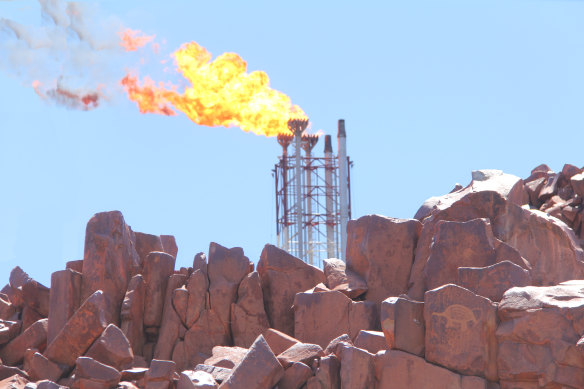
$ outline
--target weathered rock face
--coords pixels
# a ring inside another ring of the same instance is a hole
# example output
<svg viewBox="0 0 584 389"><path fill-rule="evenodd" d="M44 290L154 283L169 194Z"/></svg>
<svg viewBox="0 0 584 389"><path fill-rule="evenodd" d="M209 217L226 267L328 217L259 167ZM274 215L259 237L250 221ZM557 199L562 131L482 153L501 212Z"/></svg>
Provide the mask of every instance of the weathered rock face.
<svg viewBox="0 0 584 389"><path fill-rule="evenodd" d="M173 349L181 333L181 329L184 329L179 315L174 308L172 302L172 298L175 290L183 285L186 281L186 276L181 274L174 274L169 277L166 285L166 289L163 300L163 304L162 321L157 342L155 346L153 355L156 360L170 360L173 355Z"/></svg>
<svg viewBox="0 0 584 389"><path fill-rule="evenodd" d="M498 377L497 370L497 341L495 335L497 327L497 308L491 301L486 298L476 295L468 290L453 284L449 284L425 293L424 316L426 325L425 344L425 356L426 360L448 368L462 374L482 376L492 381L496 381Z"/></svg>
<svg viewBox="0 0 584 389"><path fill-rule="evenodd" d="M272 245L266 245L263 250L257 266L257 270L260 276L264 299L265 309L272 327L289 335L294 335L294 312L292 307L296 293L303 292L313 287L319 283L324 283L326 278L321 270L305 263L301 260Z"/></svg>
<svg viewBox="0 0 584 389"><path fill-rule="evenodd" d="M497 330L499 376L504 387L527 387L539 382L541 387L562 387L577 388L584 387L584 360L581 347L578 343L584 331L584 281L549 287L533 287L513 288L506 292L499 306L498 313L501 323Z"/></svg>
<svg viewBox="0 0 584 389"><path fill-rule="evenodd" d="M381 325L387 344L388 348L402 350L420 356L424 356L425 338L424 303L410 300L405 298L397 297L390 297L382 302L380 315Z"/></svg>
<svg viewBox="0 0 584 389"><path fill-rule="evenodd" d="M130 343L134 354L137 355L143 355L144 337L143 325L144 302L145 291L144 288L144 280L141 274L133 276L128 286L128 290L125 295L121 310L121 328L124 334Z"/></svg>
<svg viewBox="0 0 584 389"><path fill-rule="evenodd" d="M106 328L101 335L91 346L85 354L85 356L90 357L99 362L113 367L119 371L123 370L132 366L134 359L134 355L130 344L122 331L116 326L110 323Z"/></svg>
<svg viewBox="0 0 584 389"><path fill-rule="evenodd" d="M329 289L339 291L345 294L352 299L360 296L368 290L366 282L358 275L354 272L346 269L346 264L342 260L333 258L323 260L324 273L327 280L326 284Z"/></svg>
<svg viewBox="0 0 584 389"><path fill-rule="evenodd" d="M356 220L351 220L347 225L347 269L355 272L365 280L368 288L366 299L379 303L389 296L395 296L407 292L410 272L414 257L414 252L421 228L421 223L413 219L400 219L388 218L376 215L369 215Z"/></svg>
<svg viewBox="0 0 584 389"><path fill-rule="evenodd" d="M516 286L526 286L531 284L531 277L528 271L509 261L504 261L494 265L483 267L458 267L458 279L457 284L472 291L476 294L486 297L493 301L497 302L501 300L505 291Z"/></svg>
<svg viewBox="0 0 584 389"><path fill-rule="evenodd" d="M35 349L44 350L47 342L48 319L41 319L29 327L22 333L0 349L0 359L4 362L10 365L15 365L20 363L24 358L27 349Z"/></svg>
<svg viewBox="0 0 584 389"><path fill-rule="evenodd" d="M258 272L251 272L240 283L237 295L237 303L231 304L231 329L234 345L242 347L250 347L254 340L269 327L269 322L264 307L264 302L260 279Z"/></svg>
<svg viewBox="0 0 584 389"><path fill-rule="evenodd" d="M77 386L82 388L85 387L109 387L107 388L115 387L119 382L121 378L121 374L117 370L110 366L105 365L88 357L79 357L76 361L75 380Z"/></svg>
<svg viewBox="0 0 584 389"><path fill-rule="evenodd" d="M145 286L144 309L144 326L159 327L162 321L162 313L165 301L164 298L169 277L174 273L175 258L166 253L160 252L151 252L146 256L143 266L143 274Z"/></svg>
<svg viewBox="0 0 584 389"><path fill-rule="evenodd" d="M74 314L81 304L81 291L82 275L75 271L67 269L53 273L51 277L50 304L48 328L48 343L50 343L64 326L69 318Z"/></svg>
<svg viewBox="0 0 584 389"><path fill-rule="evenodd" d="M138 268L140 261L135 249L134 235L130 227L126 224L122 215L119 211L114 211L95 214L89 221L86 228L85 249L83 264L82 301L98 290L102 290L107 304L106 313L109 321L116 323L119 321L119 313L132 273L132 269Z"/></svg>

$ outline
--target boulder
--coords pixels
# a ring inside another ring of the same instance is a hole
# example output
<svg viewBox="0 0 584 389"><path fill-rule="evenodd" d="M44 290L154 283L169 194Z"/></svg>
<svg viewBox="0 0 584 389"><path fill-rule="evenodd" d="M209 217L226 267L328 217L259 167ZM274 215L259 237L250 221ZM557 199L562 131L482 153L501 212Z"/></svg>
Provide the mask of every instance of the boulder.
<svg viewBox="0 0 584 389"><path fill-rule="evenodd" d="M231 304L236 301L239 284L250 270L250 261L244 254L243 249L238 247L229 249L215 243L211 243L209 249L208 273L209 281L209 293L210 305L217 314L223 328L224 333L227 338L231 338L230 322L231 318Z"/></svg>
<svg viewBox="0 0 584 389"><path fill-rule="evenodd" d="M415 355L424 356L425 341L424 303L401 297L390 297L382 302L381 306L380 315L381 326L385 337L388 348L402 350Z"/></svg>
<svg viewBox="0 0 584 389"><path fill-rule="evenodd" d="M98 290L102 291L107 305L106 318L108 322L118 323L120 309L133 271L139 267L139 258L134 247L134 234L130 227L126 224L120 211L96 213L88 222L86 230L84 255L82 272L83 276L81 302L86 299Z"/></svg>
<svg viewBox="0 0 584 389"><path fill-rule="evenodd" d="M181 287L174 290L172 296L172 305L175 311L179 317L183 325L186 326L186 314L188 307L188 301L189 293L185 285ZM183 275L182 273L179 274Z"/></svg>
<svg viewBox="0 0 584 389"><path fill-rule="evenodd" d="M217 383L221 383L227 379L231 374L232 370L224 368L218 367L203 364L199 364L195 366L194 371L203 371L211 374Z"/></svg>
<svg viewBox="0 0 584 389"><path fill-rule="evenodd" d="M368 291L367 284L359 275L352 271L346 269L346 264L342 260L334 258L324 259L323 263L324 273L327 280L327 285L329 289L339 291L347 295L348 297L353 299L358 297Z"/></svg>
<svg viewBox="0 0 584 389"><path fill-rule="evenodd" d="M366 299L379 303L389 296L395 296L407 292L410 272L414 257L414 252L421 228L421 223L413 219L399 219L389 218L377 215L369 215L347 222L347 269L353 271L365 280L368 288Z"/></svg>
<svg viewBox="0 0 584 389"><path fill-rule="evenodd" d="M217 383L211 374L206 372L202 371L185 370L180 373L180 377L177 384L177 389L213 389L218 387Z"/></svg>
<svg viewBox="0 0 584 389"><path fill-rule="evenodd" d="M526 286L531 284L531 278L528 271L517 265L509 261L505 261L486 267L459 267L457 284L473 292L478 295L486 297L493 301L497 302L501 300L505 291L515 286Z"/></svg>
<svg viewBox="0 0 584 389"><path fill-rule="evenodd" d="M65 325L66 323L79 307L81 303L82 274L70 269L54 272L51 276L51 284L49 304L50 307L48 317L48 344L52 341Z"/></svg>
<svg viewBox="0 0 584 389"><path fill-rule="evenodd" d="M47 338L48 319L41 319L29 327L23 332L0 349L0 359L6 364L14 366L22 362L26 351L28 348L35 349L44 350L46 346Z"/></svg>
<svg viewBox="0 0 584 389"><path fill-rule="evenodd" d="M440 365L462 374L482 376L492 381L498 380L497 369L497 341L495 334L497 327L497 307L488 299L477 295L468 290L456 285L449 284L425 293L424 314L426 330L425 335L425 357L427 361Z"/></svg>
<svg viewBox="0 0 584 389"><path fill-rule="evenodd" d="M193 272L189 278L186 287L188 294L188 302L185 320L185 327L190 328L199 318L201 313L204 309L209 308L206 303L209 299L208 291L209 283L206 272L206 263L205 266L205 271L198 269Z"/></svg>
<svg viewBox="0 0 584 389"><path fill-rule="evenodd" d="M135 240L135 249L139 257L140 261L140 265L142 266L148 254L152 252L168 252L164 250L164 248L160 236L144 233L138 232L134 232Z"/></svg>
<svg viewBox="0 0 584 389"><path fill-rule="evenodd" d="M85 355L99 362L113 367L119 371L129 368L132 366L134 359L134 355L130 344L121 329L113 324L109 324L98 339L94 342L88 350Z"/></svg>
<svg viewBox="0 0 584 389"><path fill-rule="evenodd" d="M245 348L237 347L215 346L212 350L212 356L204 361L204 364L209 365L231 369L233 369L237 364L241 362L248 350Z"/></svg>
<svg viewBox="0 0 584 389"><path fill-rule="evenodd" d="M83 267L83 260L81 259L82 260L78 260L70 261L66 262L66 269L75 271L79 273L82 273Z"/></svg>
<svg viewBox="0 0 584 389"><path fill-rule="evenodd" d="M0 381L0 388L15 389L24 389L25 387L29 382L27 379L17 374L14 375L8 378L1 380Z"/></svg>
<svg viewBox="0 0 584 389"><path fill-rule="evenodd" d="M0 319L0 346L9 342L21 333L22 322L18 321L14 321L4 320Z"/></svg>
<svg viewBox="0 0 584 389"><path fill-rule="evenodd" d="M312 385L319 389L328 388L340 388L340 373L341 365L339 359L334 355L328 355L321 358L318 365L316 369L314 377L308 380L312 380Z"/></svg>
<svg viewBox="0 0 584 389"><path fill-rule="evenodd" d="M303 292L326 280L323 272L319 269L305 263L301 260L272 245L266 245L263 250L257 266L257 270L260 276L264 299L265 309L272 327L289 335L294 335L294 312L292 308L296 293Z"/></svg>
<svg viewBox="0 0 584 389"><path fill-rule="evenodd" d="M172 300L173 292L182 286L186 281L186 276L181 274L172 274L169 278L166 284L166 290L162 302L163 306L162 317L162 323L157 341L154 349L153 358L160 360L171 360L173 353L173 349L184 327L178 314L175 310L172 304Z"/></svg>
<svg viewBox="0 0 584 389"><path fill-rule="evenodd" d="M193 272L198 271L196 270L201 270L202 273L206 275L208 274L207 269L207 264L206 255L202 252L198 252L195 256L193 260Z"/></svg>
<svg viewBox="0 0 584 389"><path fill-rule="evenodd" d="M264 307L264 302L260 279L258 272L251 272L244 277L239 286L237 294L237 302L231 305L231 330L234 345L247 348L250 347L254 340L269 327L269 322Z"/></svg>
<svg viewBox="0 0 584 389"><path fill-rule="evenodd" d="M280 380L277 385L278 389L300 389L312 375L312 369L303 363L295 362L285 370L283 377Z"/></svg>
<svg viewBox="0 0 584 389"><path fill-rule="evenodd" d="M143 275L145 284L144 311L144 326L148 327L151 326L159 327L162 322L162 316L165 299L165 294L167 287L169 277L174 274L175 258L169 254L161 252L151 252L146 256L143 266Z"/></svg>
<svg viewBox="0 0 584 389"><path fill-rule="evenodd" d="M22 320L21 321L23 330L24 329L26 329L37 321L42 319L46 317L44 317L36 311L28 306L25 305L22 310L20 315Z"/></svg>
<svg viewBox="0 0 584 389"><path fill-rule="evenodd" d="M29 349L25 352L24 363L24 369L28 374L29 378L33 381L37 381L47 379L56 382L64 372L57 364L50 361L43 355L34 349Z"/></svg>
<svg viewBox="0 0 584 389"><path fill-rule="evenodd" d="M135 355L143 355L144 337L143 315L144 311L144 297L145 293L144 280L141 274L137 274L131 279L123 301L121 312L121 329L129 342Z"/></svg>
<svg viewBox="0 0 584 389"><path fill-rule="evenodd" d="M293 363L300 362L308 366L312 366L312 363L314 360L324 356L324 352L322 348L318 345L314 344L302 343L297 343L292 346L278 355L277 358L280 363L284 369L289 368Z"/></svg>
<svg viewBox="0 0 584 389"><path fill-rule="evenodd" d="M361 330L373 330L375 331L380 330L379 309L379 304L372 301L352 301L349 307L348 335L354 340Z"/></svg>
<svg viewBox="0 0 584 389"><path fill-rule="evenodd" d="M398 350L384 350L376 354L374 358L374 365L376 384L378 388L391 389L422 388L437 388L462 389L461 381L461 377L457 374L449 370L427 362L423 358Z"/></svg>
<svg viewBox="0 0 584 389"><path fill-rule="evenodd" d="M160 237L163 247L163 251L171 255L176 258L178 253L178 247L174 236L172 235L160 235Z"/></svg>
<svg viewBox="0 0 584 389"><path fill-rule="evenodd" d="M82 388L98 388L96 387L109 388L116 387L119 382L120 382L121 376L120 372L110 366L105 365L88 357L80 357L76 359L75 380L75 386Z"/></svg>
<svg viewBox="0 0 584 389"><path fill-rule="evenodd" d="M176 365L173 361L153 359L147 372L145 376L146 388L158 389L159 388L164 389L169 388L175 377L177 375L176 370Z"/></svg>
<svg viewBox="0 0 584 389"><path fill-rule="evenodd" d="M267 328L262 334L264 338L268 344L275 355L278 355L295 344L300 342L298 340L290 336L272 328Z"/></svg>
<svg viewBox="0 0 584 389"><path fill-rule="evenodd" d="M7 366L0 364L0 381L13 376L15 375L19 375L24 378L28 379L30 378L26 372L16 367L8 366Z"/></svg>
<svg viewBox="0 0 584 389"><path fill-rule="evenodd" d="M581 197L584 197L584 173L580 173L575 175L570 178L570 183L575 193L576 194Z"/></svg>
<svg viewBox="0 0 584 389"><path fill-rule="evenodd" d="M365 350L372 354L375 354L379 351L383 350L388 349L388 345L384 336L384 333L379 331L371 331L361 330L358 334L354 341L354 346Z"/></svg>
<svg viewBox="0 0 584 389"><path fill-rule="evenodd" d="M212 355L212 347L219 345L227 345L230 343L220 319L213 309L203 310L199 319L186 333L184 337L185 349L187 352L187 359L192 366L203 362Z"/></svg>
<svg viewBox="0 0 584 389"><path fill-rule="evenodd" d="M40 318L45 318L48 316L49 308L49 288L41 284L29 277L29 275L17 266L11 272L9 279L10 287L12 288L12 292L18 297L16 298L18 307L19 306L25 305L39 313Z"/></svg>
<svg viewBox="0 0 584 389"><path fill-rule="evenodd" d="M16 308L9 300L7 296L4 296L7 298L0 296L0 319L3 320L10 320L15 313L16 312Z"/></svg>
<svg viewBox="0 0 584 389"><path fill-rule="evenodd" d="M45 356L53 362L69 367L73 367L78 357L82 356L96 339L102 334L103 330L107 327L106 312L108 306L103 292L98 290L85 300L80 307L68 321L63 328L56 336L46 349Z"/></svg>
<svg viewBox="0 0 584 389"><path fill-rule="evenodd" d="M325 355L333 354L338 355L338 350L341 344L346 344L352 346L354 345L351 339L347 334L343 334L343 335L337 337L331 340L325 349Z"/></svg>
<svg viewBox="0 0 584 389"><path fill-rule="evenodd" d="M367 389L373 387L375 382L373 365L374 355L362 349L344 344L340 344L339 357L341 363L340 374L341 388Z"/></svg>
<svg viewBox="0 0 584 389"><path fill-rule="evenodd" d="M280 364L265 340L261 334L252 345L243 359L233 370L230 376L222 383L221 388L225 389L234 388L246 388L271 389L283 376L284 370Z"/></svg>

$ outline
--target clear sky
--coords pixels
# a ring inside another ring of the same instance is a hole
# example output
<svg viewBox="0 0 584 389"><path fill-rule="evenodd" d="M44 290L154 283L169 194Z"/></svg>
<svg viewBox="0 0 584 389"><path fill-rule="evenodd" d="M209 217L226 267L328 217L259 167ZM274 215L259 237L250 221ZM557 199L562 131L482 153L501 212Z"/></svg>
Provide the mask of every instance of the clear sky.
<svg viewBox="0 0 584 389"><path fill-rule="evenodd" d="M314 128L336 136L337 119L346 119L348 153L355 162L351 175L354 218L372 213L409 219L427 197L448 193L457 182L467 185L472 169L496 168L525 178L541 162L559 171L565 162L584 166L582 143L584 91L584 2L553 0L378 1L374 2L316 1L101 1L95 14L153 36L163 45L160 55L166 55L186 42L195 41L215 55L233 51L246 60L250 71L263 70L269 75L272 87L285 93L308 114ZM248 257L256 263L265 243L275 243L274 183L270 172L281 150L275 139L246 133L237 128L212 128L196 125L182 114L171 117L142 113L121 93L90 112L71 110L42 99L32 89L28 72L41 72L58 62L29 57L26 64L7 64L12 36L0 35L0 285L7 281L10 270L17 265L48 286L51 272L63 269L66 261L83 258L85 224L96 211L120 210L135 231L175 235L179 248L177 266L189 266L196 252L207 251L210 242L243 247ZM0 1L0 17L35 26L47 25L35 0ZM121 79L141 54L101 58L106 76ZM80 72L80 77L100 78L100 74ZM317 155L322 153L323 143L316 146Z"/></svg>

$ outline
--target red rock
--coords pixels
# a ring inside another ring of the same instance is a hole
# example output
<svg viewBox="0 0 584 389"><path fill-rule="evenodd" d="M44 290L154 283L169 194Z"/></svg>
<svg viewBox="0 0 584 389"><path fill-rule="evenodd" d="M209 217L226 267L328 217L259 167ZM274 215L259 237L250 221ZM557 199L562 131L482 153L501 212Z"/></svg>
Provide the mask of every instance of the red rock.
<svg viewBox="0 0 584 389"><path fill-rule="evenodd" d="M137 386L130 382L127 382L121 381L118 385L117 389L139 389L138 386Z"/></svg>
<svg viewBox="0 0 584 389"><path fill-rule="evenodd" d="M18 336L21 330L22 324L20 321L12 321L4 320L0 319L0 346L7 343L13 339Z"/></svg>
<svg viewBox="0 0 584 389"><path fill-rule="evenodd" d="M134 355L131 347L123 332L118 327L113 324L109 324L101 335L91 346L88 350L85 355L103 364L111 366L120 371L128 368L132 366L134 358Z"/></svg>
<svg viewBox="0 0 584 389"><path fill-rule="evenodd" d="M126 224L122 215L119 211L114 211L95 214L89 221L86 229L84 259L83 264L82 301L98 290L102 290L108 307L106 311L108 321L118 323L120 309L133 271L139 267L139 258L134 248L134 235L130 227Z"/></svg>
<svg viewBox="0 0 584 389"><path fill-rule="evenodd" d="M461 388L464 389L488 389L488 385L486 380L480 377L474 376L461 376Z"/></svg>
<svg viewBox="0 0 584 389"><path fill-rule="evenodd" d="M397 350L386 350L376 354L374 358L374 365L377 388L392 389L419 388L438 388L461 389L461 379L459 375L447 369L428 363L422 358Z"/></svg>
<svg viewBox="0 0 584 389"><path fill-rule="evenodd" d="M151 363L150 367L145 376L146 388L168 388L173 381L175 377L176 373L176 366L174 362L165 360L161 360L153 359Z"/></svg>
<svg viewBox="0 0 584 389"><path fill-rule="evenodd" d="M497 340L495 336L497 325L497 307L488 299L477 295L468 290L453 284L449 284L425 293L424 314L426 328L425 341L425 357L427 361L446 367L462 374L483 376L492 381L497 381Z"/></svg>
<svg viewBox="0 0 584 389"><path fill-rule="evenodd" d="M233 370L230 376L221 385L221 389L240 388L271 389L282 377L285 372L261 334L252 345L243 359Z"/></svg>
<svg viewBox="0 0 584 389"><path fill-rule="evenodd" d="M13 389L24 389L26 385L29 381L23 377L17 374L14 375L1 381L0 382L0 388Z"/></svg>
<svg viewBox="0 0 584 389"><path fill-rule="evenodd" d="M188 293L188 302L186 314L186 327L189 328L199 319L201 313L204 309L208 308L206 303L209 299L208 291L209 283L206 273L206 263L205 266L205 271L198 269L193 272L189 278L186 286Z"/></svg>
<svg viewBox="0 0 584 389"><path fill-rule="evenodd" d="M119 382L120 382L121 376L120 372L110 366L105 365L88 357L80 357L76 359L75 380L75 386L82 388L87 387L95 388L100 386L103 388L109 388L116 387Z"/></svg>
<svg viewBox="0 0 584 389"><path fill-rule="evenodd" d="M57 381L64 372L58 365L48 360L45 356L33 349L28 349L25 354L24 361L24 368L32 381L37 381L47 379L53 381Z"/></svg>
<svg viewBox="0 0 584 389"><path fill-rule="evenodd" d="M37 321L45 318L40 314L33 309L28 306L25 305L22 310L21 312L22 324L22 328L25 329L36 322Z"/></svg>
<svg viewBox="0 0 584 389"><path fill-rule="evenodd" d="M224 368L207 365L201 364L197 364L193 370L196 371L203 371L208 373L212 375L215 380L219 383L221 383L227 379L231 374L232 370Z"/></svg>
<svg viewBox="0 0 584 389"><path fill-rule="evenodd" d="M178 247L174 236L170 235L161 235L160 237L163 247L163 251L171 255L176 258L178 251Z"/></svg>
<svg viewBox="0 0 584 389"><path fill-rule="evenodd" d="M71 270L80 273L82 273L83 267L83 260L73 260L75 261L70 261L66 262L66 270Z"/></svg>
<svg viewBox="0 0 584 389"><path fill-rule="evenodd" d="M314 379L310 378L309 381L312 380L314 386L319 389L326 388L340 388L340 371L341 365L339 359L334 355L328 355L321 358L318 366L315 373Z"/></svg>
<svg viewBox="0 0 584 389"><path fill-rule="evenodd" d="M144 339L143 323L144 301L145 290L143 276L138 274L132 277L128 285L128 289L124 298L121 310L121 329L129 342L135 355L143 355Z"/></svg>
<svg viewBox="0 0 584 389"><path fill-rule="evenodd" d="M193 262L193 272L199 270L204 274L207 275L207 268L206 255L202 252L195 254L195 256Z"/></svg>
<svg viewBox="0 0 584 389"><path fill-rule="evenodd" d="M269 324L267 316L265 312L263 294L258 272L252 272L243 278L239 286L237 294L237 302L231 305L231 330L234 345L247 348L250 347L254 340L268 328Z"/></svg>
<svg viewBox="0 0 584 389"><path fill-rule="evenodd" d="M204 389L211 389L219 387L212 375L203 371L199 371L187 370L182 372L181 372L179 380L177 385L177 389L193 389L197 388Z"/></svg>
<svg viewBox="0 0 584 389"><path fill-rule="evenodd" d="M413 219L400 219L388 218L377 215L369 215L347 222L347 269L353 271L365 280L368 288L366 299L379 303L389 296L394 296L407 292L411 266L413 262L416 244L421 228L421 223Z"/></svg>
<svg viewBox="0 0 584 389"><path fill-rule="evenodd" d="M244 357L248 350L246 348L236 347L215 346L212 350L212 356L204 361L204 364L209 365L231 369L233 369Z"/></svg>
<svg viewBox="0 0 584 389"><path fill-rule="evenodd" d="M6 301L8 300L1 297L0 298L0 320L10 320L13 315L14 315L16 311L16 307L9 301Z"/></svg>
<svg viewBox="0 0 584 389"><path fill-rule="evenodd" d="M51 277L51 284L49 306L50 306L48 318L49 318L48 327L48 344L52 341L65 325L68 319L73 315L80 305L82 278L82 274L72 270L67 269L60 271L54 272Z"/></svg>
<svg viewBox="0 0 584 389"><path fill-rule="evenodd" d="M172 361L177 365L177 371L180 371L192 368L192 365L188 359L188 354L185 348L185 344L180 337L175 344L172 353Z"/></svg>
<svg viewBox="0 0 584 389"><path fill-rule="evenodd" d="M49 306L49 289L31 278L18 266L11 271L9 283L11 287L18 297L18 300L23 299L16 305L20 305L24 304L40 314L41 318L45 318L48 316Z"/></svg>
<svg viewBox="0 0 584 389"><path fill-rule="evenodd" d="M166 286L166 292L161 301L164 305L164 309L162 313L162 324L157 342L153 354L154 358L160 360L170 360L172 357L173 348L179 337L182 325L182 323L179 316L173 307L172 302L172 298L174 290L181 287L186 281L186 276L179 274L172 274L169 279Z"/></svg>
<svg viewBox="0 0 584 389"><path fill-rule="evenodd" d="M178 288L173 291L172 300L172 305L175 311L179 317L183 325L186 326L186 316L188 304L189 293L185 286L180 287L182 288ZM188 275L184 275L185 277Z"/></svg>
<svg viewBox="0 0 584 389"><path fill-rule="evenodd" d="M331 340L325 349L325 355L333 354L337 355L338 353L337 349L339 348L341 344L346 344L352 346L353 346L353 343L351 339L347 334L344 334L340 336Z"/></svg>
<svg viewBox="0 0 584 389"><path fill-rule="evenodd" d="M352 271L346 269L346 264L342 260L333 258L323 260L324 272L327 279L327 285L329 289L339 291L347 295L348 297L353 299L358 297L368 291L367 284L359 275Z"/></svg>
<svg viewBox="0 0 584 389"><path fill-rule="evenodd" d="M558 181L560 177L560 174L550 173L546 178L544 185L541 190L539 194L538 199L540 202L544 202L551 197L557 194L558 188Z"/></svg>
<svg viewBox="0 0 584 389"><path fill-rule="evenodd" d="M580 173L575 175L570 178L570 183L575 193L576 194L581 197L584 197L584 173Z"/></svg>
<svg viewBox="0 0 584 389"><path fill-rule="evenodd" d="M133 368L124 370L120 372L121 374L121 380L124 381L138 381L145 377L145 375L148 370L148 368L144 367L135 367Z"/></svg>
<svg viewBox="0 0 584 389"><path fill-rule="evenodd" d="M107 303L103 292L98 290L87 299L67 322L63 328L48 346L45 353L46 357L54 362L68 367L72 367L77 359L86 352L91 345L101 334L107 326L106 315Z"/></svg>
<svg viewBox="0 0 584 389"><path fill-rule="evenodd" d="M229 339L223 330L222 324L218 316L213 309L203 311L199 319L186 333L184 338L185 348L187 352L188 359L191 365L195 365L201 363L212 355L212 348L217 345L225 345L229 344Z"/></svg>
<svg viewBox="0 0 584 389"><path fill-rule="evenodd" d="M144 262L149 253L154 252L168 252L164 248L160 236L139 232L134 232L135 238L135 249L140 259L140 263L142 266Z"/></svg>
<svg viewBox="0 0 584 389"><path fill-rule="evenodd" d="M299 362L303 363L308 366L312 366L312 363L314 360L324 356L324 352L321 346L315 344L303 343L297 343L292 346L278 355L277 358L281 365L286 369L290 367L294 363Z"/></svg>
<svg viewBox="0 0 584 389"><path fill-rule="evenodd" d="M546 180L545 176L533 180L525 184L525 189L529 197L530 204L538 207L542 204L539 200L539 196L540 192L544 185Z"/></svg>
<svg viewBox="0 0 584 389"><path fill-rule="evenodd" d="M257 266L257 270L260 276L265 304L265 309L272 327L289 335L294 335L294 312L292 308L296 293L303 292L326 280L323 272L319 269L305 263L301 260L272 245L266 245L263 250Z"/></svg>
<svg viewBox="0 0 584 389"><path fill-rule="evenodd" d="M298 340L290 336L272 328L267 328L262 334L264 338L268 344L275 355L278 355L295 344L300 342Z"/></svg>
<svg viewBox="0 0 584 389"><path fill-rule="evenodd" d="M295 362L289 367L285 371L283 376L280 380L277 385L278 389L300 389L312 375L312 371L309 367L302 363Z"/></svg>
<svg viewBox="0 0 584 389"><path fill-rule="evenodd" d="M12 365L16 365L22 362L27 349L32 348L42 350L46 347L48 319L41 319L32 325L23 332L0 349L0 358L5 364Z"/></svg>
<svg viewBox="0 0 584 389"><path fill-rule="evenodd" d="M372 301L352 301L349 307L349 321L348 334L354 340L361 330L380 330L379 309L379 305Z"/></svg>
<svg viewBox="0 0 584 389"><path fill-rule="evenodd" d="M230 338L231 304L235 302L239 285L249 271L249 260L244 254L243 249L237 247L228 249L216 243L212 242L209 248L208 274L209 280L209 293L210 305L217 314L222 324L226 336Z"/></svg>
<svg viewBox="0 0 584 389"><path fill-rule="evenodd" d="M381 325L386 341L388 348L402 350L415 355L424 356L425 340L425 325L423 313L424 309L424 304L419 302L400 297L390 297L382 302L380 314Z"/></svg>
<svg viewBox="0 0 584 389"><path fill-rule="evenodd" d="M373 365L374 355L369 353L366 351L359 348L350 346L342 343L340 346L339 358L341 362L340 374L341 388L348 388L357 389L361 388L366 389L373 387L375 382Z"/></svg>
<svg viewBox="0 0 584 389"><path fill-rule="evenodd" d="M369 331L361 330L355 339L354 344L357 347L365 350L370 353L375 354L379 351L383 350L388 349L388 346L384 336L384 333L379 331Z"/></svg>
<svg viewBox="0 0 584 389"><path fill-rule="evenodd" d="M162 315L165 298L166 289L169 277L174 273L175 259L169 254L161 252L150 252L144 260L143 275L145 283L144 318L144 326L160 326L162 321Z"/></svg>
<svg viewBox="0 0 584 389"><path fill-rule="evenodd" d="M430 290L449 283L456 283L458 267L484 267L494 264L496 260L496 254L493 242L494 238L489 220L485 219L474 219L466 222L441 221L436 224L436 231L425 269L426 288Z"/></svg>
<svg viewBox="0 0 584 389"><path fill-rule="evenodd" d="M569 164L565 164L562 169L562 175L567 179L569 179L575 175L581 173L583 169L581 169L576 166Z"/></svg>
<svg viewBox="0 0 584 389"><path fill-rule="evenodd" d="M0 362L0 381L13 376L18 375L24 378L29 379L29 377L27 373L16 367L7 366L3 365Z"/></svg>
<svg viewBox="0 0 584 389"><path fill-rule="evenodd" d="M531 284L531 278L528 271L508 261L504 261L487 267L459 267L458 272L458 280L457 284L481 296L487 297L492 301L497 302L501 300L505 291L515 286L526 286Z"/></svg>

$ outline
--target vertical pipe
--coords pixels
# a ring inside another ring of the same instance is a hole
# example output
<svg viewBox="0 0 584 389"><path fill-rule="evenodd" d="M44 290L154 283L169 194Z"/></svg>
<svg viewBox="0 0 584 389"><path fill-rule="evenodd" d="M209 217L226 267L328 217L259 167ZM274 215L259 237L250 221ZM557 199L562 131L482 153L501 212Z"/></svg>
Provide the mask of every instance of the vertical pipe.
<svg viewBox="0 0 584 389"><path fill-rule="evenodd" d="M303 230L302 225L303 221L302 218L303 214L302 199L302 181L301 150L301 146L302 136L301 131L297 131L295 135L295 149L296 165L295 169L296 179L296 196L297 228L297 240L298 248L297 252L298 258L303 259L303 235L302 237Z"/></svg>
<svg viewBox="0 0 584 389"><path fill-rule="evenodd" d="M312 181L311 176L312 172L311 167L311 148L309 143L305 149L306 157L306 194L307 192L306 201L306 214L308 218L307 245L308 262L310 265L314 265L314 248L313 244L312 211ZM308 139L307 142L311 142Z"/></svg>
<svg viewBox="0 0 584 389"><path fill-rule="evenodd" d="M283 192L284 221L282 246L285 251L289 252L289 240L288 217L289 213L288 200L288 163L287 146L283 148L282 164Z"/></svg>
<svg viewBox="0 0 584 389"><path fill-rule="evenodd" d="M345 121L341 118L338 122L338 148L339 170L340 218L341 250L340 256L342 260L346 262L346 249L347 233L346 228L348 220L348 183L347 179L348 169L347 159L346 142Z"/></svg>
<svg viewBox="0 0 584 389"><path fill-rule="evenodd" d="M325 160L325 191L326 201L325 205L326 209L326 226L327 248L327 258L335 258L334 216L333 213L333 180L332 173L333 165L332 144L330 135L325 135L325 146L324 150Z"/></svg>

